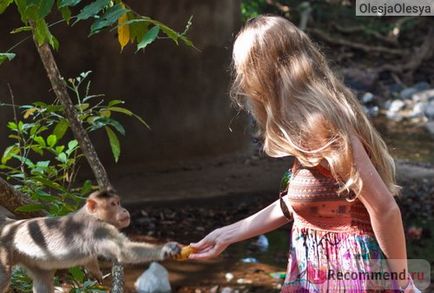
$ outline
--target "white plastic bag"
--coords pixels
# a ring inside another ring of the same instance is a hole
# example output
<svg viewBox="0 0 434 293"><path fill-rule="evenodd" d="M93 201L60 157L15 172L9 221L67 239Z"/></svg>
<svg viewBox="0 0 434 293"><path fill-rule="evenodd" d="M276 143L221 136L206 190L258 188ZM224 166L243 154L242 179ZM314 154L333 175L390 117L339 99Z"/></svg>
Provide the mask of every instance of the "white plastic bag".
<svg viewBox="0 0 434 293"><path fill-rule="evenodd" d="M168 271L161 265L155 262L152 262L147 270L137 279L135 283L135 287L138 293L166 293L171 292L171 288L168 277Z"/></svg>

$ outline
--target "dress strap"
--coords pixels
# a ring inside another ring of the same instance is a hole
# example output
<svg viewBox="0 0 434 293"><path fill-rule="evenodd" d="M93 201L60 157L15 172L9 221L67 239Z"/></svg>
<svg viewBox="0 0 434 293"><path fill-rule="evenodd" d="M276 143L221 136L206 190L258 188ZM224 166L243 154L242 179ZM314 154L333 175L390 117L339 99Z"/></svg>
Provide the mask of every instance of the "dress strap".
<svg viewBox="0 0 434 293"><path fill-rule="evenodd" d="M301 165L299 161L295 156L294 159L293 164L291 170L292 175L293 175L297 172Z"/></svg>

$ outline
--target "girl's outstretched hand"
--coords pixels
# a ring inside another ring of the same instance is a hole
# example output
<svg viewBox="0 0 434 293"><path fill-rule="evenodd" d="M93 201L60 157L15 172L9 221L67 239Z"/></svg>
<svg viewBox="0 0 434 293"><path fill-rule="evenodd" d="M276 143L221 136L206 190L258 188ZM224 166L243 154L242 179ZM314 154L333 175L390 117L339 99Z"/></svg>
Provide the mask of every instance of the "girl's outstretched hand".
<svg viewBox="0 0 434 293"><path fill-rule="evenodd" d="M190 246L194 249L194 253L190 254L189 259L195 259L200 260L212 258L217 256L221 254L231 243L224 241L225 237L224 228L220 228L213 231L197 243L191 243Z"/></svg>

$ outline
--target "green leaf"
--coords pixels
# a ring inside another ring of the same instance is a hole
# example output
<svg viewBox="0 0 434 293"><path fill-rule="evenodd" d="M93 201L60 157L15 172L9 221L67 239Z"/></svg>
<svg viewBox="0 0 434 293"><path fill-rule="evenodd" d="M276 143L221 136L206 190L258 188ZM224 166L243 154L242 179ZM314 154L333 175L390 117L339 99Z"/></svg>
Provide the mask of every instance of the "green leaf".
<svg viewBox="0 0 434 293"><path fill-rule="evenodd" d="M32 20L37 21L38 19L42 19L46 17L51 11L53 5L55 0L16 0L15 2L17 6L22 19L25 23L28 20Z"/></svg>
<svg viewBox="0 0 434 293"><path fill-rule="evenodd" d="M51 135L49 135L47 139L47 142L48 146L53 147L54 147L54 146L57 142L57 136L53 134Z"/></svg>
<svg viewBox="0 0 434 293"><path fill-rule="evenodd" d="M43 18L47 16L51 11L52 7L54 3L54 0L31 0L31 2L36 2L37 7L39 8L38 10L38 14L39 18Z"/></svg>
<svg viewBox="0 0 434 293"><path fill-rule="evenodd" d="M58 145L55 149L56 153L60 153L63 152L64 148L65 150L65 146L63 145L59 146Z"/></svg>
<svg viewBox="0 0 434 293"><path fill-rule="evenodd" d="M42 147L46 147L46 144L44 138L41 136L37 136L32 139Z"/></svg>
<svg viewBox="0 0 434 293"><path fill-rule="evenodd" d="M0 0L0 14L2 14L13 1L14 0Z"/></svg>
<svg viewBox="0 0 434 293"><path fill-rule="evenodd" d="M59 7L58 10L60 11L63 18L66 22L68 25L69 23L70 22L72 13L69 7Z"/></svg>
<svg viewBox="0 0 434 293"><path fill-rule="evenodd" d="M2 159L1 157L1 162L2 164L6 164L13 156L18 154L20 152L20 148L16 145L12 145L12 146L7 147L3 154Z"/></svg>
<svg viewBox="0 0 434 293"><path fill-rule="evenodd" d="M51 161L38 161L36 164L37 167L40 167L45 168L49 166L50 162Z"/></svg>
<svg viewBox="0 0 434 293"><path fill-rule="evenodd" d="M67 157L66 153L62 152L63 153L59 153L57 157L57 160L63 163L66 163L67 161Z"/></svg>
<svg viewBox="0 0 434 293"><path fill-rule="evenodd" d="M131 111L125 108L119 107L109 107L108 110L116 112L119 112L125 114L129 116L131 116L134 114Z"/></svg>
<svg viewBox="0 0 434 293"><path fill-rule="evenodd" d="M108 124L114 127L117 131L123 135L125 135L125 129L122 125L122 124L115 120L111 119L109 119Z"/></svg>
<svg viewBox="0 0 434 293"><path fill-rule="evenodd" d="M64 191L65 189L63 186L53 181L46 178L38 176L33 178L34 180L39 182L43 184L45 186L49 188L51 188L60 191Z"/></svg>
<svg viewBox="0 0 434 293"><path fill-rule="evenodd" d="M7 126L10 130L14 130L13 131L18 129L18 127L16 123L12 121L11 121L9 122L8 122Z"/></svg>
<svg viewBox="0 0 434 293"><path fill-rule="evenodd" d="M72 150L73 149L77 147L78 145L78 141L76 140L70 140L72 141L68 142L68 149Z"/></svg>
<svg viewBox="0 0 434 293"><path fill-rule="evenodd" d="M143 49L150 44L156 39L158 35L160 30L160 26L157 25L152 28L143 36L142 40L138 43L136 52L142 49Z"/></svg>
<svg viewBox="0 0 434 293"><path fill-rule="evenodd" d="M34 212L39 211L44 209L44 206L40 204L29 204L16 208L15 211L20 212Z"/></svg>
<svg viewBox="0 0 434 293"><path fill-rule="evenodd" d="M138 120L145 126L149 129L151 129L150 127L139 115L133 114L136 119Z"/></svg>
<svg viewBox="0 0 434 293"><path fill-rule="evenodd" d="M53 48L57 50L58 48L58 43L57 39L53 36L49 30L48 26L44 19L37 19L35 22L36 28L34 33L38 44L39 45L46 43L50 44Z"/></svg>
<svg viewBox="0 0 434 293"><path fill-rule="evenodd" d="M90 104L88 103L81 103L83 104L76 105L76 108L81 112L85 111L86 110L90 107Z"/></svg>
<svg viewBox="0 0 434 293"><path fill-rule="evenodd" d="M31 26L22 26L24 27L20 27L15 29L10 32L12 34L18 33L22 32L31 31Z"/></svg>
<svg viewBox="0 0 434 293"><path fill-rule="evenodd" d="M129 21L125 23L125 25L129 25L130 33L130 40L138 42L143 39L143 37L148 30L149 24L151 23L147 20L141 19L132 19L131 22Z"/></svg>
<svg viewBox="0 0 434 293"><path fill-rule="evenodd" d="M0 53L0 64L1 64L5 61L7 60L10 61L14 58L15 58L16 55L13 53Z"/></svg>
<svg viewBox="0 0 434 293"><path fill-rule="evenodd" d="M73 267L69 269L69 272L74 280L80 283L83 283L85 279L85 274L81 268L79 267Z"/></svg>
<svg viewBox="0 0 434 293"><path fill-rule="evenodd" d="M35 165L34 164L29 158L18 155L13 155L13 157L20 161L21 162L22 162L29 168L34 168Z"/></svg>
<svg viewBox="0 0 434 293"><path fill-rule="evenodd" d="M123 15L130 10L124 8L122 4L118 4L113 6L108 9L107 10L102 17L98 18L92 25L90 29L91 31L90 35L96 34L97 33L104 28L109 26L116 22Z"/></svg>
<svg viewBox="0 0 434 293"><path fill-rule="evenodd" d="M135 114L129 110L125 108L119 107L109 107L108 109L115 112L119 112L125 114L129 116L133 116L137 119L144 125L149 129L150 129L149 125L139 116Z"/></svg>
<svg viewBox="0 0 434 293"><path fill-rule="evenodd" d="M109 4L111 0L97 0L84 7L77 16L75 23L81 20L85 20L91 17L93 17L97 16L100 11Z"/></svg>
<svg viewBox="0 0 434 293"><path fill-rule="evenodd" d="M86 195L87 194L91 192L92 190L92 182L90 180L86 180L83 184L80 190L80 194Z"/></svg>
<svg viewBox="0 0 434 293"><path fill-rule="evenodd" d="M65 134L69 127L69 122L65 119L61 119L56 125L53 131L53 133L57 138L57 140L61 140Z"/></svg>
<svg viewBox="0 0 434 293"><path fill-rule="evenodd" d="M120 144L119 140L117 136L110 127L105 127L106 132L110 143L111 149L116 163L118 161L120 154L121 149L120 148Z"/></svg>
<svg viewBox="0 0 434 293"><path fill-rule="evenodd" d="M81 0L60 0L58 3L58 7L61 8L68 6L74 6L81 2Z"/></svg>
<svg viewBox="0 0 434 293"><path fill-rule="evenodd" d="M111 100L108 104L109 107L120 104L124 104L125 102L121 100Z"/></svg>
<svg viewBox="0 0 434 293"><path fill-rule="evenodd" d="M168 37L171 39L178 45L178 43L179 33L178 33L169 27L162 24L161 29L166 35Z"/></svg>
<svg viewBox="0 0 434 293"><path fill-rule="evenodd" d="M37 153L42 156L44 153L42 148L38 145L34 145L30 147L32 148L31 149L36 153Z"/></svg>
<svg viewBox="0 0 434 293"><path fill-rule="evenodd" d="M35 191L35 195L37 200L47 202L53 202L57 200L56 196L54 196L40 189Z"/></svg>

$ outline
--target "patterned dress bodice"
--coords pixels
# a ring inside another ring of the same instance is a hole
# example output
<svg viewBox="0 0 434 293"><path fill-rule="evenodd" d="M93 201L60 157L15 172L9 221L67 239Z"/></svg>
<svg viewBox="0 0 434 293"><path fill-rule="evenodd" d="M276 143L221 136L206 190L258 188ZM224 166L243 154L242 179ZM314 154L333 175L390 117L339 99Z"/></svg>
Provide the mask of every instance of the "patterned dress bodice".
<svg viewBox="0 0 434 293"><path fill-rule="evenodd" d="M359 199L349 201L346 196L338 193L339 186L337 182L333 177L328 169L319 165L312 167L304 167L299 164L294 168L291 180L287 187L287 192L289 204L294 214L294 224L300 227L304 226L308 228L339 232L366 233L373 234L368 212Z"/></svg>

